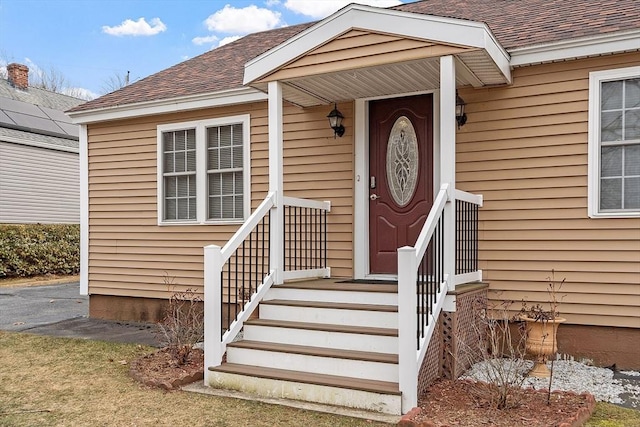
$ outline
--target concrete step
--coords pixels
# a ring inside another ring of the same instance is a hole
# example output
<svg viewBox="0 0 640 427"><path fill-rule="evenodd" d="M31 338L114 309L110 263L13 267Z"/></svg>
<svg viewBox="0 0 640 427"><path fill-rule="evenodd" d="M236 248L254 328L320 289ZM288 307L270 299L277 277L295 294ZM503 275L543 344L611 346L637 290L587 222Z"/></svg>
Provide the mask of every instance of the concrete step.
<svg viewBox="0 0 640 427"><path fill-rule="evenodd" d="M375 380L368 380L346 376L339 376L318 374L289 370L226 363L214 368L209 368L208 385L214 387L231 389L267 397L300 400L339 406L343 406L397 415L401 414L401 396L397 383Z"/></svg>

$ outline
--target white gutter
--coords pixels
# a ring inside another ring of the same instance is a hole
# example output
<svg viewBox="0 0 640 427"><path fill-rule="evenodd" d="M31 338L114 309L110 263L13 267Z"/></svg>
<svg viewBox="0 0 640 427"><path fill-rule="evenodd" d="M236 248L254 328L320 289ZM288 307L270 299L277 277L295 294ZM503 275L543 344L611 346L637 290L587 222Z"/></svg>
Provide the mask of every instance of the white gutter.
<svg viewBox="0 0 640 427"><path fill-rule="evenodd" d="M267 99L267 94L250 87L243 87L217 92L143 102L82 111L70 112L65 113L77 124L83 124L128 118L170 113L198 109L263 101Z"/></svg>
<svg viewBox="0 0 640 427"><path fill-rule="evenodd" d="M524 66L542 63L574 59L584 57L594 56L640 50L640 29L627 32L606 34L540 45L513 49L509 50L511 57L510 65L513 67Z"/></svg>
<svg viewBox="0 0 640 427"><path fill-rule="evenodd" d="M77 148L39 141L35 141L4 135L0 135L0 142L3 142L19 144L58 151L68 152L78 154L79 152L79 148Z"/></svg>

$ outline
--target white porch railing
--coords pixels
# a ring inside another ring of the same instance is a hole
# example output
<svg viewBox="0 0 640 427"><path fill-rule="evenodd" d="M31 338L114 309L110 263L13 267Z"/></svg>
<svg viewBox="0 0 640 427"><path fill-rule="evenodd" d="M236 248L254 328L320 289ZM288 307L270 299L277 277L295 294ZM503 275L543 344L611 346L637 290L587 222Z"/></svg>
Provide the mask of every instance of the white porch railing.
<svg viewBox="0 0 640 427"><path fill-rule="evenodd" d="M399 385L402 396L402 412L405 413L417 405L417 392L419 371L425 357L451 282L458 284L481 280L482 273L478 268L478 226L477 207L482 205L482 197L450 188L449 184L444 184L438 194L414 247L404 247L398 249ZM456 207L456 216L455 236L447 236L444 221L446 207ZM455 257L455 271L446 271L445 257Z"/></svg>
<svg viewBox="0 0 640 427"><path fill-rule="evenodd" d="M227 346L237 335L245 322L256 308L268 290L276 281L278 269L284 279L323 277L329 277L331 271L327 265L327 214L330 210L330 203L289 197L283 197L283 207L276 206L277 194L271 191L250 216L224 246L210 245L204 248L204 318L205 384L208 376L208 367L220 365ZM271 215L274 209L283 209L283 224L274 224L277 215ZM272 252L281 250L285 257L272 257ZM280 239L272 239L274 230L281 230ZM274 258L280 259L278 263L273 262Z"/></svg>

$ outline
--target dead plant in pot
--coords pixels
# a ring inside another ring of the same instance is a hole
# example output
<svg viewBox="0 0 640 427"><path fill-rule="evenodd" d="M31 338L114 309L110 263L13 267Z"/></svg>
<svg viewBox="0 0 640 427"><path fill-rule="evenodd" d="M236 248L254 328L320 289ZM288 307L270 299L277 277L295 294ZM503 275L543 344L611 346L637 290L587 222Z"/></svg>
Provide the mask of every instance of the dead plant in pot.
<svg viewBox="0 0 640 427"><path fill-rule="evenodd" d="M559 315L559 305L558 294L565 281L564 277L560 282L555 279L555 271L552 269L551 274L548 278L547 292L549 297L547 303L548 309L540 303L530 306L525 301L517 317L526 324L525 332L526 336L526 347L527 353L534 357L534 365L528 375L543 378L548 378L552 375L551 371L547 368L547 361L550 356L557 353L557 331L560 324L567 320Z"/></svg>

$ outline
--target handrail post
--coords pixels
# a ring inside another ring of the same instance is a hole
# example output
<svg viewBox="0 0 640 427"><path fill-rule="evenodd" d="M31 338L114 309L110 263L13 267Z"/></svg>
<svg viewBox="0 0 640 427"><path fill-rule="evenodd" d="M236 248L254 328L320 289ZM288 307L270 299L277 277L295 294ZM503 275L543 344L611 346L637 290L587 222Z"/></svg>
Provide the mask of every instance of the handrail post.
<svg viewBox="0 0 640 427"><path fill-rule="evenodd" d="M398 327L399 349L399 388L402 395L402 414L406 413L417 405L418 366L417 361L417 296L416 292L417 272L417 265L416 248L405 246L397 250L398 254Z"/></svg>
<svg viewBox="0 0 640 427"><path fill-rule="evenodd" d="M218 366L222 363L223 352L224 353L221 336L222 329L221 312L222 314L221 275L223 266L221 248L222 247L215 245L204 246L204 384L209 386L209 372L208 368Z"/></svg>

